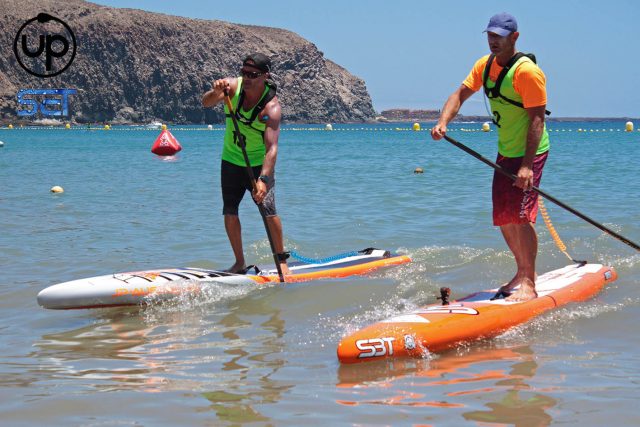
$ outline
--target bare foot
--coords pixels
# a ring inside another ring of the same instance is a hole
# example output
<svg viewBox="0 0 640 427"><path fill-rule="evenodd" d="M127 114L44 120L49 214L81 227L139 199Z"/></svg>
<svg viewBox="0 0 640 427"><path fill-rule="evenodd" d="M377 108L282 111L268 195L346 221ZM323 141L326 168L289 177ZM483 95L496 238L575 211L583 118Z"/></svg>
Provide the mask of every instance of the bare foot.
<svg viewBox="0 0 640 427"><path fill-rule="evenodd" d="M505 301L514 302L522 302L531 300L536 298L538 295L535 289L535 285L529 278L525 278L520 281L518 289L514 291L511 295L505 298Z"/></svg>
<svg viewBox="0 0 640 427"><path fill-rule="evenodd" d="M289 269L287 264L285 263L281 263L280 266L281 272L282 270L283 275L290 275L291 273L291 271Z"/></svg>
<svg viewBox="0 0 640 427"><path fill-rule="evenodd" d="M495 295L490 300L494 300L502 298L506 298L505 299L510 296L512 292L511 292L513 288L515 288L518 284L520 279L519 279L518 275L516 275L506 284L500 287Z"/></svg>
<svg viewBox="0 0 640 427"><path fill-rule="evenodd" d="M289 270L289 265L288 267L287 263L283 263L281 264L280 265L280 270L282 273L282 280L283 282L287 282L287 275L288 277L291 273L291 270Z"/></svg>
<svg viewBox="0 0 640 427"><path fill-rule="evenodd" d="M513 292L514 288L521 284L524 279L531 281L525 277L516 274L508 283L500 287L496 295L493 299L497 299L502 296L506 297L510 296ZM534 275L534 280L537 280L537 272Z"/></svg>
<svg viewBox="0 0 640 427"><path fill-rule="evenodd" d="M235 274L241 274L245 272L246 270L246 265L243 263L239 263L237 262L229 268L223 271Z"/></svg>

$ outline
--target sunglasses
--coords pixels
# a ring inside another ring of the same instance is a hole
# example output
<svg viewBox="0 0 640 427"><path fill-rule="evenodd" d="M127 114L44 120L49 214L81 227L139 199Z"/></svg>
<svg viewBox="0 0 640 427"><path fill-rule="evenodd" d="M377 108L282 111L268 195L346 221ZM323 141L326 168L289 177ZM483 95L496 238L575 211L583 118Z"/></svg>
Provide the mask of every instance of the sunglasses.
<svg viewBox="0 0 640 427"><path fill-rule="evenodd" d="M245 78L250 79L254 79L259 77L265 74L266 73L261 72L257 72L249 71L242 69L241 70L241 75Z"/></svg>

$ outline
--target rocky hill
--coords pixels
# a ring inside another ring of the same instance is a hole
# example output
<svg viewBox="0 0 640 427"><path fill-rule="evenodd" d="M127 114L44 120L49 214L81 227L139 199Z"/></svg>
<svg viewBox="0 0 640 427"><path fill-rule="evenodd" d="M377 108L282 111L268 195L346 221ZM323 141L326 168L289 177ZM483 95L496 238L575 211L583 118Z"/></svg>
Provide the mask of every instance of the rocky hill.
<svg viewBox="0 0 640 427"><path fill-rule="evenodd" d="M431 121L438 120L440 114L440 110L421 110L399 109L391 109L389 110L383 110L380 114L383 118L389 121Z"/></svg>
<svg viewBox="0 0 640 427"><path fill-rule="evenodd" d="M201 105L201 96L216 78L237 75L242 59L247 53L258 51L269 55L273 62L273 76L277 85L285 122L355 122L372 120L375 114L364 81L324 57L314 44L287 30L178 17L130 9L110 8L79 0L56 1L48 0L1 0L0 5L0 45L4 54L0 56L0 121L16 121L16 93L23 88L76 88L78 93L69 97L73 120L78 122L145 123L155 120L172 123L221 123L223 119L222 106L205 110ZM77 54L69 68L58 76L47 78L32 76L20 67L13 53L14 39L21 25L41 12L45 12L62 20L72 28L77 40Z"/></svg>
<svg viewBox="0 0 640 427"><path fill-rule="evenodd" d="M376 119L377 121L400 122L407 122L411 121L416 122L427 122L432 121L434 122L438 120L440 116L441 110L415 110L398 108L396 109L383 110ZM458 121L491 121L491 117L487 116L465 116L458 113L453 120Z"/></svg>

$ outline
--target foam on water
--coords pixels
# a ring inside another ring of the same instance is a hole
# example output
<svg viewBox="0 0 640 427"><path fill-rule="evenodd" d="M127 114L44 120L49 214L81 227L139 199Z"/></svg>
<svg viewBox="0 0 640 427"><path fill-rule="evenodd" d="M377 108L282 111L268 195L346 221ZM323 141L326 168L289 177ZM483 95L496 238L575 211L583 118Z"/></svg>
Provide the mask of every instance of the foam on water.
<svg viewBox="0 0 640 427"><path fill-rule="evenodd" d="M535 339L542 341L545 339L552 339L555 343L562 342L576 342L577 338L575 334L571 332L573 323L578 322L582 319L590 319L597 318L606 313L616 312L621 310L628 304L637 305L640 300L628 300L628 301L615 304L608 304L597 302L586 302L573 304L554 310L535 318L528 322L510 329L495 339L506 345L520 345Z"/></svg>
<svg viewBox="0 0 640 427"><path fill-rule="evenodd" d="M203 312L210 310L212 305L218 304L221 305L229 301L243 297L256 290L260 287L265 288L273 285L239 284L230 285L226 283L211 281L204 282L185 279L172 281L172 288L177 289L183 289L177 295L173 295L168 299L161 295L156 295L152 294L145 298L145 303L149 311L155 310L165 312L184 311L199 310Z"/></svg>

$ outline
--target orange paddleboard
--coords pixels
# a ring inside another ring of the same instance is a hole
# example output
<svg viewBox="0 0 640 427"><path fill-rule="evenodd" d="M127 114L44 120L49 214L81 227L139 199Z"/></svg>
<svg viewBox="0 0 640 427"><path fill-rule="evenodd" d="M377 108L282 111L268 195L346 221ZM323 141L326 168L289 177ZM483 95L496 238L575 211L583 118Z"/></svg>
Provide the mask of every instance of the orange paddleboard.
<svg viewBox="0 0 640 427"><path fill-rule="evenodd" d="M573 302L586 300L597 294L606 284L616 280L617 275L613 268L597 264L574 264L545 274L537 278L536 289L539 296L532 300L524 302L508 302L503 299L492 300L498 289L487 290L475 293L454 301L447 305L430 305L415 311L387 319L364 328L342 339L337 348L337 354L341 363L352 363L389 358L408 357L423 357L429 352L436 352L452 347L461 342L495 336L514 326L521 324L551 309Z"/></svg>

